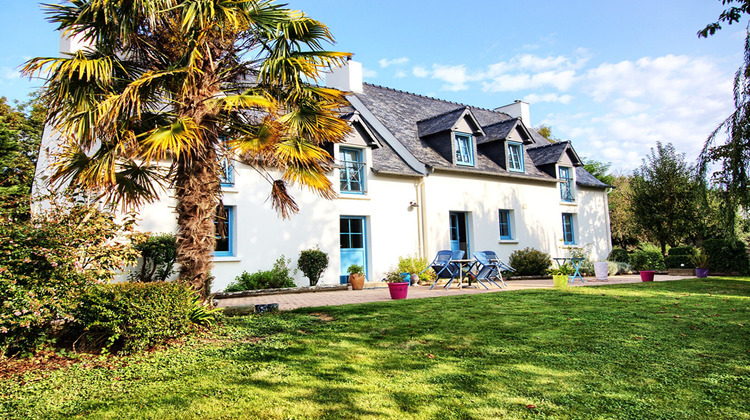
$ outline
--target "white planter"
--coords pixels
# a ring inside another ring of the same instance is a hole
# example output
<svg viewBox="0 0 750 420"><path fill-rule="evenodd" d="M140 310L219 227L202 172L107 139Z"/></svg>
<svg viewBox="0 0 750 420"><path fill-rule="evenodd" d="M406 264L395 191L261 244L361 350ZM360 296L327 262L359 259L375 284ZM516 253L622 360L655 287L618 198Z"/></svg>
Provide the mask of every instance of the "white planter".
<svg viewBox="0 0 750 420"><path fill-rule="evenodd" d="M605 280L605 282L608 278L608 263L606 262L595 262L594 265L595 275L597 280Z"/></svg>

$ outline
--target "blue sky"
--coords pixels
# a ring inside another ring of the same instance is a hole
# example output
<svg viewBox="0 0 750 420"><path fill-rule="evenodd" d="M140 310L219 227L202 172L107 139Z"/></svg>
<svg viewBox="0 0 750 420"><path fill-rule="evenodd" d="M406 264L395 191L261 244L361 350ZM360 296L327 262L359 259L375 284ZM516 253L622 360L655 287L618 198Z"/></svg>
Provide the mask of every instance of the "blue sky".
<svg viewBox="0 0 750 420"><path fill-rule="evenodd" d="M531 104L531 125L550 124L555 137L571 140L580 155L613 164L614 170L629 170L637 167L656 141L671 142L692 161L697 155L706 137L732 110L732 77L741 63L746 22L726 27L709 39L698 39L695 33L723 11L719 0L600 1L440 1L289 0L289 5L329 25L338 43L331 49L352 52L364 66L366 82L490 109L522 98ZM18 78L17 67L28 57L57 55L58 37L35 3L15 0L0 0L4 12L0 17L0 96L22 100L38 82Z"/></svg>

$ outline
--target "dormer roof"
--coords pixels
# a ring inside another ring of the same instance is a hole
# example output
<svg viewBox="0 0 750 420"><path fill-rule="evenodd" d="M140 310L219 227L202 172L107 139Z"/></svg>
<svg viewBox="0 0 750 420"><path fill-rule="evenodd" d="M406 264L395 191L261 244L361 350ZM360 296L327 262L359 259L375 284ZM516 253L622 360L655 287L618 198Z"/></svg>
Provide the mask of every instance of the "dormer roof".
<svg viewBox="0 0 750 420"><path fill-rule="evenodd" d="M464 106L433 116L417 121L418 137L423 138L435 134L448 131L455 131L460 121L464 118L472 130L472 134L476 136L484 136L484 131L469 107Z"/></svg>
<svg viewBox="0 0 750 420"><path fill-rule="evenodd" d="M535 141L530 131L524 125L520 118L512 118L507 120L498 122L482 127L485 133L484 137L477 140L477 144L484 144L496 141L508 140L514 129L524 144L534 144Z"/></svg>
<svg viewBox="0 0 750 420"><path fill-rule="evenodd" d="M564 153L568 156L573 165L577 167L583 165L581 160L573 148L570 141L562 141L528 149L528 154L530 155L536 166L542 166L559 163Z"/></svg>

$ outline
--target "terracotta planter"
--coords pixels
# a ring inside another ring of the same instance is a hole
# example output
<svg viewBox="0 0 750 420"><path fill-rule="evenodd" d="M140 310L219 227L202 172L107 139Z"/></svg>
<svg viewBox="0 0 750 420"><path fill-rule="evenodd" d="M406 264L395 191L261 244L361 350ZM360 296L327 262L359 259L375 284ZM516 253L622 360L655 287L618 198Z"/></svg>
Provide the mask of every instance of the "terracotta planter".
<svg viewBox="0 0 750 420"><path fill-rule="evenodd" d="M640 271L640 276L642 280L642 282L649 282L654 280L655 271L647 270L643 270L645 271Z"/></svg>
<svg viewBox="0 0 750 420"><path fill-rule="evenodd" d="M557 288L564 288L568 286L569 279L568 275L563 274L561 275L553 275L553 279L554 287Z"/></svg>
<svg viewBox="0 0 750 420"><path fill-rule="evenodd" d="M395 300L396 299L406 299L409 286L410 282L399 282L397 283L388 283L389 290L391 298Z"/></svg>
<svg viewBox="0 0 750 420"><path fill-rule="evenodd" d="M708 269L706 268L696 268L695 271L696 277L699 278L704 278L708 277Z"/></svg>
<svg viewBox="0 0 750 420"><path fill-rule="evenodd" d="M349 282L352 286L352 290L362 290L364 285L365 278L363 274L355 273L349 275Z"/></svg>

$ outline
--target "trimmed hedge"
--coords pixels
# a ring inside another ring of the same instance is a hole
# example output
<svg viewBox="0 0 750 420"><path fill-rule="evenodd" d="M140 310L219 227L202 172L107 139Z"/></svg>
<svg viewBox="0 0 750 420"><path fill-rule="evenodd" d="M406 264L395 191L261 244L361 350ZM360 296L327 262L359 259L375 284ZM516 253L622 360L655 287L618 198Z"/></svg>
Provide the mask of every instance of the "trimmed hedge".
<svg viewBox="0 0 750 420"><path fill-rule="evenodd" d="M250 274L246 270L225 288L225 292L233 292L249 290L255 290L296 287L296 284L291 274L291 270L288 265L292 259L286 259L283 255L274 263L272 270L263 270Z"/></svg>
<svg viewBox="0 0 750 420"><path fill-rule="evenodd" d="M516 250L510 255L509 264L516 270L515 275L522 276L545 275L551 264L551 260L550 255L544 252L528 247L522 250Z"/></svg>
<svg viewBox="0 0 750 420"><path fill-rule="evenodd" d="M692 260L692 256L696 254L696 248L689 245L684 246L672 247L668 252L668 254L664 261L667 268L695 268L695 265Z"/></svg>
<svg viewBox="0 0 750 420"><path fill-rule="evenodd" d="M82 296L81 303L75 313L75 322L84 334L85 342L95 348L102 348L123 353L131 353L149 348L185 334L192 328L190 317L197 304L194 298L194 294L187 286L178 283L164 282L140 283L131 283L99 284L92 287Z"/></svg>
<svg viewBox="0 0 750 420"><path fill-rule="evenodd" d="M725 239L708 239L703 242L703 248L708 257L708 267L710 272L717 272L728 273L737 272L744 275L750 273L750 259L748 258L747 249L745 243L739 240Z"/></svg>
<svg viewBox="0 0 750 420"><path fill-rule="evenodd" d="M606 260L613 262L630 263L630 255L626 250L622 248L614 247Z"/></svg>

